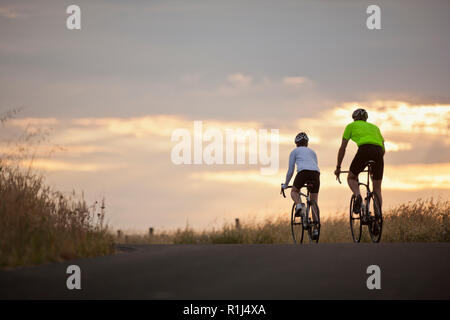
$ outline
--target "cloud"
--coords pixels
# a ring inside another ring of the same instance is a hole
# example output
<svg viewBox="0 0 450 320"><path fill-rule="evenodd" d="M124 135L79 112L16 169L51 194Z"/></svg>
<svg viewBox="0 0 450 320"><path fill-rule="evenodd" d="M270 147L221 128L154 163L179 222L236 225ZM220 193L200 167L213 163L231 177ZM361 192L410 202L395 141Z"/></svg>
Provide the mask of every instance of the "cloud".
<svg viewBox="0 0 450 320"><path fill-rule="evenodd" d="M203 120L203 133L211 128L225 133L227 129L255 130L264 129L279 129L280 134L279 139L283 164L285 155L293 146L293 138L300 130L308 133L311 147L317 149L323 165L328 165L335 161L335 153L340 143L344 128L351 120L351 114L355 106L362 103L345 103L319 113L313 117L299 118L281 127L269 125L263 121L239 121L208 119L191 119L176 115L153 115L125 118L83 118L67 119L45 118L22 118L10 120L8 126L34 132L40 129L49 129L52 142L66 149L63 153L67 155L108 153L122 155L126 150L134 152L138 155L142 153L169 153L174 144L170 139L174 130L184 128L193 133L193 120ZM415 159L405 152L423 150L425 146L434 146L436 141L445 145L450 144L448 132L450 105L411 105L404 102L375 101L363 103L369 113L369 118L380 127L385 139L388 153L405 153L404 157L397 157L400 163L420 162L419 158ZM5 150L9 147L4 143L0 145L1 150Z"/></svg>
<svg viewBox="0 0 450 320"><path fill-rule="evenodd" d="M283 83L292 86L298 86L304 84L307 80L307 78L303 77L286 77L283 79Z"/></svg>
<svg viewBox="0 0 450 320"><path fill-rule="evenodd" d="M386 141L385 144L385 148L387 152L393 152L407 150L411 150L412 148L412 144L410 143L404 143L400 142L398 143L390 141Z"/></svg>
<svg viewBox="0 0 450 320"><path fill-rule="evenodd" d="M17 11L9 7L0 7L0 16L9 19L13 19L17 18L21 16Z"/></svg>
<svg viewBox="0 0 450 320"><path fill-rule="evenodd" d="M354 109L358 106L363 106L367 109L369 116L368 121L377 125L380 129L386 141L386 150L392 152L397 152L411 150L417 148L423 148L424 145L433 144L435 140L447 145L450 144L449 128L450 124L450 105L415 105L400 101L370 101L368 102L347 102L330 109L321 112L312 118L305 117L297 120L296 123L297 130L291 132L291 136L300 129L307 132L312 139L312 143L325 145L329 147L340 145L342 134L346 125L352 121L351 116Z"/></svg>
<svg viewBox="0 0 450 320"><path fill-rule="evenodd" d="M450 105L415 105L402 101L374 101L370 102L362 103L368 111L370 119L367 120L378 124L382 132L390 132L414 134L417 133L429 135L439 135L446 136L446 141L450 143L448 134L450 126ZM334 109L332 113L337 120L342 124L346 124L345 120L348 116L356 107L362 105L359 103L348 102L343 104L341 107Z"/></svg>
<svg viewBox="0 0 450 320"><path fill-rule="evenodd" d="M252 81L252 77L244 75L240 73L236 73L228 76L227 79L230 84L241 87L245 87L251 85Z"/></svg>
<svg viewBox="0 0 450 320"><path fill-rule="evenodd" d="M43 170L52 172L55 171L85 172L94 172L116 170L121 169L121 166L117 165L101 163L91 163L87 162L81 163L77 163L66 161L59 161L47 159L34 159L31 161L27 161L25 160L20 162L20 166L25 168L32 167L38 170Z"/></svg>
<svg viewBox="0 0 450 320"><path fill-rule="evenodd" d="M443 189L450 190L450 163L432 165L426 164L402 165L393 166L386 164L383 181L383 189L390 190L401 190L406 191L428 189ZM190 178L204 182L219 183L223 183L235 185L244 185L250 183L261 183L274 188L279 186L284 177L280 178L280 175L266 176L261 175L259 171L255 170L229 170L227 171L212 171L194 172L190 174ZM337 183L333 173L334 167L321 168L321 189L340 188L341 186ZM345 175L343 174L341 178L345 186Z"/></svg>

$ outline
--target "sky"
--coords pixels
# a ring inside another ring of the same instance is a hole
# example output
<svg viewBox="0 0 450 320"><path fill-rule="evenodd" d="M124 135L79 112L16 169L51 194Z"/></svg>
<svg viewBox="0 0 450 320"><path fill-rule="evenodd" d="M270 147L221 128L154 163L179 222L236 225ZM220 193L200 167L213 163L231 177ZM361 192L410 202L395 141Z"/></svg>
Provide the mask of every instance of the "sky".
<svg viewBox="0 0 450 320"><path fill-rule="evenodd" d="M46 1L0 0L0 113L21 109L0 128L0 155L10 158L25 149L36 153L33 165L54 188L69 193L73 190L83 191L88 203L105 197L108 222L115 228L127 230L166 230L180 227L211 228L238 218L261 219L289 213L290 201L279 197L279 187L285 176L289 153L294 148L293 139L299 131L306 131L311 138L310 145L317 153L321 172L319 203L323 216L332 216L347 209L350 192L346 186L338 184L332 174L342 134L356 105L368 109L369 121L379 126L386 142L384 189L385 207L429 196L448 198L450 194L450 81L449 1L443 1L249 1ZM191 133L191 144L195 144L194 121L202 121L204 131L210 129L225 135L227 129L279 130L279 168L271 175L261 174L262 162L243 164L174 164L171 155L177 143L172 136L176 129L185 129ZM366 28L367 7L376 3L381 9L381 31ZM66 7L77 3L81 9L81 30L68 30ZM350 143L342 166L348 167L357 147Z"/></svg>

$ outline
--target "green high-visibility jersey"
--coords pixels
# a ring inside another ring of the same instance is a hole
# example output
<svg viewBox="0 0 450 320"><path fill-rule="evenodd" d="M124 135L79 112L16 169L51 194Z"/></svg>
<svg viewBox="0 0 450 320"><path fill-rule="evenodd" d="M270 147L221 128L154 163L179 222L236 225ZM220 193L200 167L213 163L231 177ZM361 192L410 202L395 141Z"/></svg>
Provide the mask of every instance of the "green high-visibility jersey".
<svg viewBox="0 0 450 320"><path fill-rule="evenodd" d="M343 134L343 138L347 140L351 139L356 143L359 148L362 145L369 144L383 146L384 139L379 129L376 125L361 120L357 120L347 125L345 129Z"/></svg>

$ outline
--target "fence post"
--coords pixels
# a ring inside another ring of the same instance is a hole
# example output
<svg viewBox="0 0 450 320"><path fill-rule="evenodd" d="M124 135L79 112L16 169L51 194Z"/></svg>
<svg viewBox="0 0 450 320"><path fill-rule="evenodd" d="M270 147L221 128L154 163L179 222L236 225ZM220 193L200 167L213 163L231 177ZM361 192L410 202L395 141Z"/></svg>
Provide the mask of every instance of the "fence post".
<svg viewBox="0 0 450 320"><path fill-rule="evenodd" d="M235 227L236 229L240 229L240 223L239 218L236 218L235 221Z"/></svg>

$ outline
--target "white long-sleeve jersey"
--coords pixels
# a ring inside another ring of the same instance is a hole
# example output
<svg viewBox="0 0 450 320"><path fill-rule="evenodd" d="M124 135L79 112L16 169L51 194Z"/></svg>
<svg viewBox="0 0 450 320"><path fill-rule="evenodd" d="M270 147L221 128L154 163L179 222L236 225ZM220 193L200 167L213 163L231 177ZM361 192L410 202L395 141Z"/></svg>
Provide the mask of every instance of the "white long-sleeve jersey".
<svg viewBox="0 0 450 320"><path fill-rule="evenodd" d="M317 155L313 150L305 146L301 146L296 148L290 153L289 160L289 166L288 171L286 176L286 180L285 184L288 185L294 173L295 165L297 166L297 172L304 170L310 170L320 172L318 165Z"/></svg>

